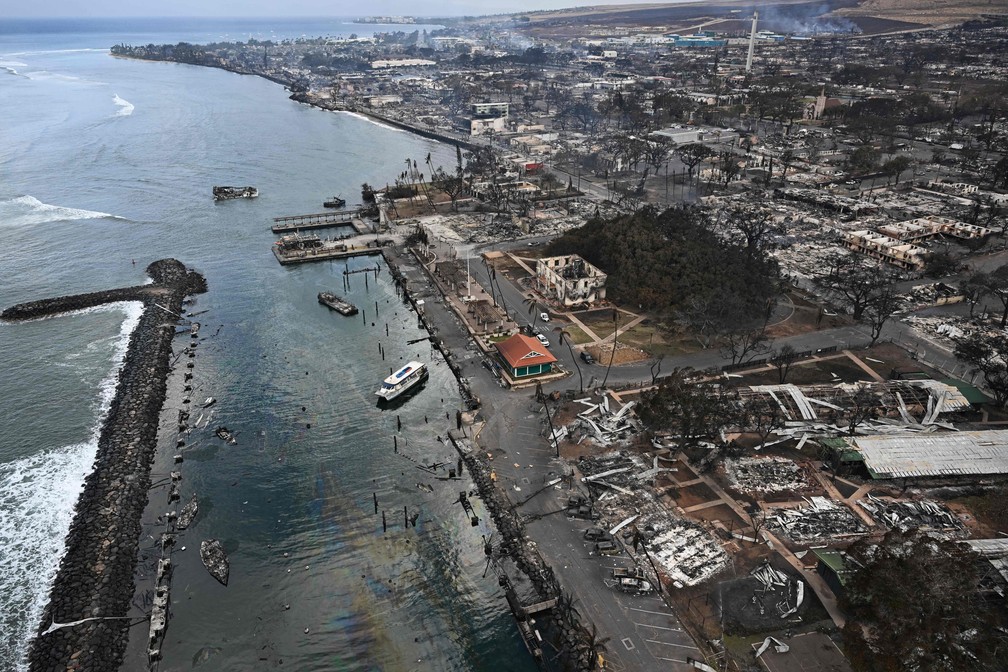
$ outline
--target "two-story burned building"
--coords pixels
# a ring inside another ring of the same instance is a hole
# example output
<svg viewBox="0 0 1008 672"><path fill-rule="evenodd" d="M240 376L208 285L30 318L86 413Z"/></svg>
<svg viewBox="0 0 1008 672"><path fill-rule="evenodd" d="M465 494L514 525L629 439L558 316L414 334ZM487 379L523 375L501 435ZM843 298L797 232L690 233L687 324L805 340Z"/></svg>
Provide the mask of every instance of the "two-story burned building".
<svg viewBox="0 0 1008 672"><path fill-rule="evenodd" d="M536 264L536 278L537 288L545 295L555 299L566 306L589 305L605 299L605 288L606 274L586 261L578 255L566 255L539 259Z"/></svg>

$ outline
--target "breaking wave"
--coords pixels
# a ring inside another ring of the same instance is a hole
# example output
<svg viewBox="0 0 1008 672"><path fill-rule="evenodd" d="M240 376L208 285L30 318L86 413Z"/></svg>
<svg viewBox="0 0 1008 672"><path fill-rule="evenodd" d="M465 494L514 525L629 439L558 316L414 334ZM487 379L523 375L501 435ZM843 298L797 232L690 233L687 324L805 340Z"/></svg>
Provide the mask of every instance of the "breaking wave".
<svg viewBox="0 0 1008 672"><path fill-rule="evenodd" d="M116 94L114 94L113 102L120 108L115 116L130 116L135 109L133 104L123 99Z"/></svg>
<svg viewBox="0 0 1008 672"><path fill-rule="evenodd" d="M343 114L364 120L377 126L393 131L406 133L406 131L402 129L382 122L365 115L354 112L346 111L341 111Z"/></svg>
<svg viewBox="0 0 1008 672"><path fill-rule="evenodd" d="M102 311L119 310L125 311L125 318L113 343L112 368L99 385L97 414L90 438L85 442L48 450L10 463L0 464L0 509L6 513L0 519L0 633L0 660L5 660L18 672L25 672L28 668L26 658L30 642L41 619L51 586L65 549L64 544L82 485L94 462L100 428L113 400L119 370L124 359L130 338L142 315L143 305L138 302L121 302L100 307Z"/></svg>
<svg viewBox="0 0 1008 672"><path fill-rule="evenodd" d="M103 218L120 219L126 219L107 213L59 206L44 203L32 196L24 195L0 201L0 226L13 227L28 226L61 221L72 221Z"/></svg>
<svg viewBox="0 0 1008 672"><path fill-rule="evenodd" d="M19 61L8 61L0 60L0 69L4 70L9 74L14 76L25 77L27 77L16 69L20 67L27 67L27 64Z"/></svg>

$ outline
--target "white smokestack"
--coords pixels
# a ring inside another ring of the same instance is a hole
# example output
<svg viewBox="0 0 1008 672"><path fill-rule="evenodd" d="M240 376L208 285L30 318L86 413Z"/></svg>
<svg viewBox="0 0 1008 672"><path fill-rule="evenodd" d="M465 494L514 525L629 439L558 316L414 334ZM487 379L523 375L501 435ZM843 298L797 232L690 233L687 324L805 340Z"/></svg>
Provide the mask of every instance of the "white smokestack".
<svg viewBox="0 0 1008 672"><path fill-rule="evenodd" d="M747 73L751 71L753 57L758 16L758 11L754 11L754 14L752 18L752 25L746 66L745 70Z"/></svg>

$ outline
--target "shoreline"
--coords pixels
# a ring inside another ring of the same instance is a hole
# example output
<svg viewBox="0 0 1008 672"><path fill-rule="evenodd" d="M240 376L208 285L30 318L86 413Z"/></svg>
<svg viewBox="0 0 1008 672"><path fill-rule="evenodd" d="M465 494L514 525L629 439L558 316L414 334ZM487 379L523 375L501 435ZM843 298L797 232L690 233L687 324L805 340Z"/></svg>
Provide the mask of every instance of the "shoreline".
<svg viewBox="0 0 1008 672"><path fill-rule="evenodd" d="M123 658L130 622L127 617L134 591L133 578L140 538L140 516L148 501L151 464L157 442L158 421L165 397L170 356L177 320L167 316L166 311L179 315L185 296L206 291L206 279L174 259L155 261L146 268L155 284L29 302L8 308L0 316L9 321L27 320L113 301L134 300L143 302L145 307L131 338L118 375L115 395L101 427L95 459L76 504L65 547L36 635L29 645L28 662L31 671L118 670Z"/></svg>
<svg viewBox="0 0 1008 672"><path fill-rule="evenodd" d="M172 63L217 69L241 76L255 76L280 85L290 92L289 99L324 111L341 112L360 116L377 124L384 125L435 141L459 146L469 151L473 151L483 146L470 140L454 137L432 130L426 129L364 109L337 104L328 100L324 101L305 91L295 91L294 83L266 73L238 69L222 64L199 64L165 58L165 59L144 58L123 54L110 53L111 57L139 61Z"/></svg>

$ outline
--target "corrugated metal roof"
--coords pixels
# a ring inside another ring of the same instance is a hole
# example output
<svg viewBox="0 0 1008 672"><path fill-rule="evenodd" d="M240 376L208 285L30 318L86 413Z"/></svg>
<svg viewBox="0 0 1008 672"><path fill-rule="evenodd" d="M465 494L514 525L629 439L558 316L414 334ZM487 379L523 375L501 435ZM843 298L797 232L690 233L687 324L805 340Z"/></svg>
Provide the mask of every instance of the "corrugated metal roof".
<svg viewBox="0 0 1008 672"><path fill-rule="evenodd" d="M935 434L922 434L874 435L852 438L853 446L863 455L868 469L876 478L898 478L905 477L1004 474L1008 473L1008 430L986 430Z"/></svg>

